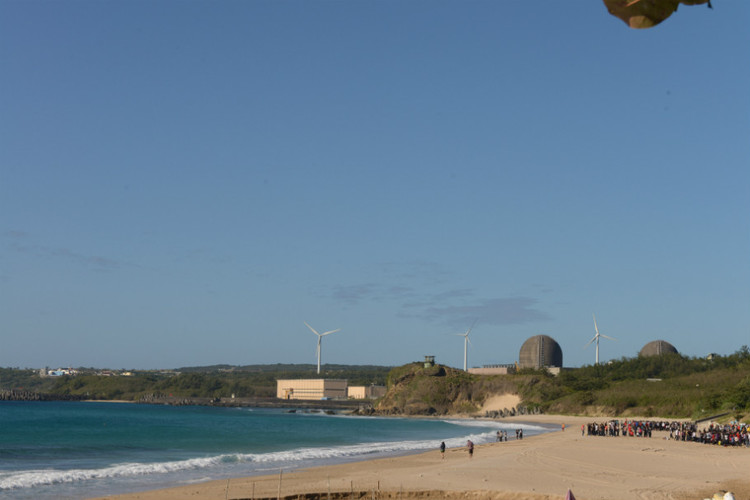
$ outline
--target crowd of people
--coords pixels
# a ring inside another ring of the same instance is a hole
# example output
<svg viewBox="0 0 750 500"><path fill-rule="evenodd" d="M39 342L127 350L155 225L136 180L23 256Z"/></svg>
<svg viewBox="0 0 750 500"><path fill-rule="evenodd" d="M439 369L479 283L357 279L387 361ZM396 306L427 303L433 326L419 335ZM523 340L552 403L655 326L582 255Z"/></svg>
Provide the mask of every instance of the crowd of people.
<svg viewBox="0 0 750 500"><path fill-rule="evenodd" d="M750 447L750 427L743 423L733 423L722 425L712 423L708 427L700 428L696 422L631 420L611 420L603 422L596 422L581 426L581 435L598 436L652 437L654 431L666 432L670 433L665 438L673 440L728 446L741 446Z"/></svg>
<svg viewBox="0 0 750 500"><path fill-rule="evenodd" d="M496 433L496 442L508 442L508 436L507 431L498 430ZM520 428L515 430L515 437L517 441L523 439L523 430L524 429Z"/></svg>
<svg viewBox="0 0 750 500"><path fill-rule="evenodd" d="M621 422L618 420L610 420L610 421L599 423L590 423L586 426L582 425L582 436L585 430L587 435L600 436L618 436L651 437L651 434L657 422L645 421L625 420Z"/></svg>

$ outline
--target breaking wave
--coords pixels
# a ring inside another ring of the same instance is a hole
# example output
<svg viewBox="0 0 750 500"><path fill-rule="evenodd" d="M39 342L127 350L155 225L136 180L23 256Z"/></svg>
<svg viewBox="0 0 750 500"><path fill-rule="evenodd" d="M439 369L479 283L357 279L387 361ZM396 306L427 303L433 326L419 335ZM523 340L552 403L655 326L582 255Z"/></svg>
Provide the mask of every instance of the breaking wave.
<svg viewBox="0 0 750 500"><path fill-rule="evenodd" d="M377 455L402 454L438 448L439 440L422 440L366 443L331 447L300 448L289 450L255 454L227 454L182 460L150 463L124 463L101 468L60 470L56 469L32 470L20 472L0 473L0 491L30 488L41 486L75 483L96 480L140 477L185 471L217 469L230 464L254 464L256 470L283 467L293 468L303 462L319 462L333 460L349 460ZM483 428L485 432L478 432L459 437L443 439L448 447L462 447L469 438L477 444L495 441L495 430L485 431L492 423L455 420L445 421L459 426ZM518 425L527 429L534 426Z"/></svg>

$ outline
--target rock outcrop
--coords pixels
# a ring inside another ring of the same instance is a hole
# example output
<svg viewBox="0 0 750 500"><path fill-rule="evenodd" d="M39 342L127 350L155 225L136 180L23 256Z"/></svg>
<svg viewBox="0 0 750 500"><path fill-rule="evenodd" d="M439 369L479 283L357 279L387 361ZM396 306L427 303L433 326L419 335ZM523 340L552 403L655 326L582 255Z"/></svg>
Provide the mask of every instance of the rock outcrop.
<svg viewBox="0 0 750 500"><path fill-rule="evenodd" d="M514 383L504 376L478 376L443 365L425 366L421 363L412 363L392 370L388 378L388 390L373 412L382 415L447 415L456 414L477 415L481 413L482 405L490 397L499 394L516 392ZM528 413L528 409L524 407L514 407L500 411L492 412L492 416L505 416Z"/></svg>

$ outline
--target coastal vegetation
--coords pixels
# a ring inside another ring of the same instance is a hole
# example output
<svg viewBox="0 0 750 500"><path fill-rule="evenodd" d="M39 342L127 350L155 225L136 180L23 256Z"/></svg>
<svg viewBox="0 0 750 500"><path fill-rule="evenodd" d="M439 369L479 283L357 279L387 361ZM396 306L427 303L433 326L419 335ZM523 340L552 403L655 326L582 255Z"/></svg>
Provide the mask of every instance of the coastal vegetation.
<svg viewBox="0 0 750 500"><path fill-rule="evenodd" d="M750 412L750 351L746 345L733 354L726 356L713 355L705 358L691 358L675 354L645 357L625 358L603 365L587 366L577 370L564 371L554 385L557 390L554 398L536 399L545 411L578 414L598 413L613 415L669 416L700 419L719 413L727 413L734 417Z"/></svg>
<svg viewBox="0 0 750 500"><path fill-rule="evenodd" d="M114 372L80 368L77 376L40 377L39 371L0 367L0 392L13 390L45 395L45 399L113 399L131 401L153 401L162 398L239 398L274 399L276 392L276 380L287 378L346 378L350 385L388 385L387 394L377 402L375 411L380 414L428 415L471 414L481 413L484 403L495 395L508 394L519 395L521 403L518 411L597 416L654 416L699 419L721 414L735 419L750 413L750 349L745 345L733 354L694 358L673 354L645 357L623 358L603 364L563 370L557 377L544 370L519 370L516 374L491 376L475 375L443 365L425 366L421 361L398 367L338 365L324 365L324 373L318 376L314 365L272 365L188 367L170 371L148 371Z"/></svg>
<svg viewBox="0 0 750 500"><path fill-rule="evenodd" d="M347 379L350 385L384 385L391 367L368 365L323 365L323 373L317 375L315 365L272 364L240 366L219 365L206 367L185 367L174 370L114 371L104 371L91 368L77 368L77 376L41 377L38 369L0 368L0 390L10 390L40 393L55 398L68 399L72 397L100 400L149 401L164 397L175 398L229 398L233 395L237 398L274 398L276 394L276 380L288 378L317 378L322 377Z"/></svg>
<svg viewBox="0 0 750 500"><path fill-rule="evenodd" d="M480 408L483 401L494 394L518 393L517 376L480 376L442 365L425 367L423 363L416 362L392 369L388 377L388 390L377 406L377 411L386 414L422 415L429 414L442 415L462 413L474 413Z"/></svg>
<svg viewBox="0 0 750 500"><path fill-rule="evenodd" d="M523 411L577 415L608 416L655 416L699 419L725 413L732 419L750 413L750 350L744 345L739 351L727 356L712 355L706 358L691 358L676 354L646 357L624 358L604 364L587 366L562 371L559 376L553 376L545 370L522 370L512 375L478 376L440 365L425 368L422 363L414 363L393 369L388 378L388 392L377 407L378 412L385 414L430 414L443 415L457 413L475 414L481 411L484 402L493 395L511 393L520 396Z"/></svg>

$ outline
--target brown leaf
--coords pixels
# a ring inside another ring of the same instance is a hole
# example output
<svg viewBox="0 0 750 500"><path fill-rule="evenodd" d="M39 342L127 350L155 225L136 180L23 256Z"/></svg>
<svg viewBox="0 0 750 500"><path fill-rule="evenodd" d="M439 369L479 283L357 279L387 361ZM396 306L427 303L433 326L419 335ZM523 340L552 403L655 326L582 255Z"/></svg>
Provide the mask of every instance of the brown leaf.
<svg viewBox="0 0 750 500"><path fill-rule="evenodd" d="M672 13L676 11L680 3L687 5L694 5L708 3L710 0L604 0L605 5L610 13L622 20L632 28L639 29L650 28L660 23L669 17Z"/></svg>

